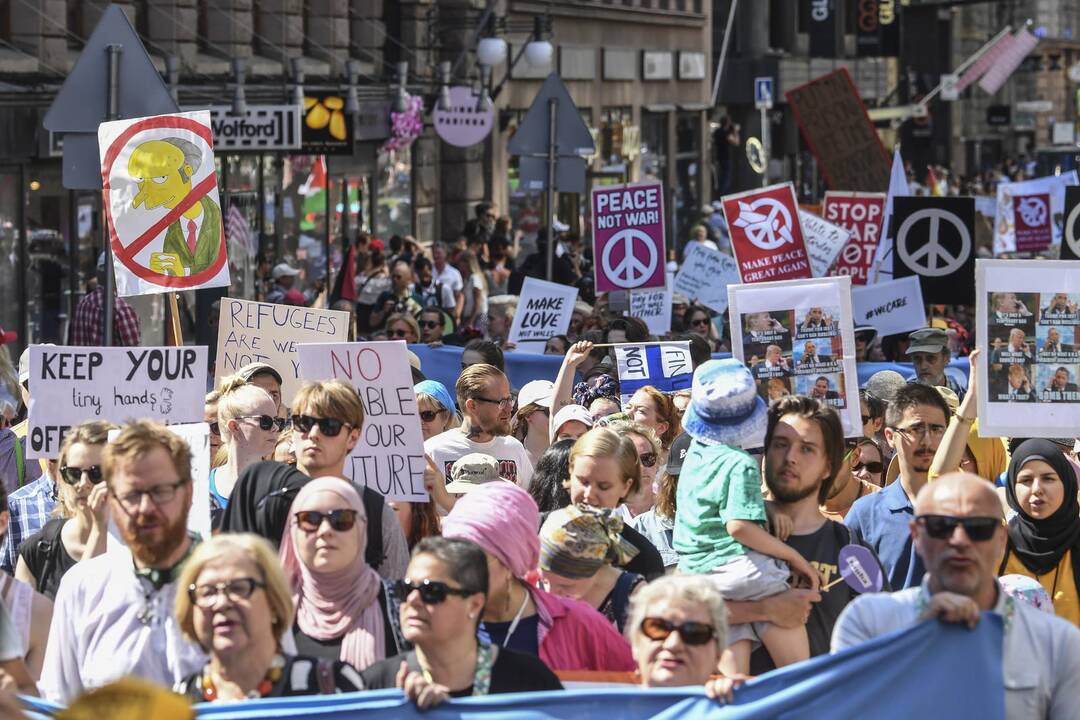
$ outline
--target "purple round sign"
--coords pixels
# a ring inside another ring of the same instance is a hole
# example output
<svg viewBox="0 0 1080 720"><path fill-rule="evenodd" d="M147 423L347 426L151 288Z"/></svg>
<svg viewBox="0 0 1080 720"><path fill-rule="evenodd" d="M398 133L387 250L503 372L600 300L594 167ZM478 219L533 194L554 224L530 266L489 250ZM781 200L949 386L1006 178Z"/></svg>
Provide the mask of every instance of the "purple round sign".
<svg viewBox="0 0 1080 720"><path fill-rule="evenodd" d="M868 593L879 592L883 586L883 575L881 567L871 551L862 545L850 544L841 548L838 558L839 572L844 581L858 593Z"/></svg>
<svg viewBox="0 0 1080 720"><path fill-rule="evenodd" d="M492 129L494 116L490 101L485 100L481 105L481 110L477 111L478 96L474 94L471 88L466 86L455 86L450 88L450 107L446 110L441 109L437 102L433 115L435 131L447 143L455 146L466 147L474 145L484 140Z"/></svg>

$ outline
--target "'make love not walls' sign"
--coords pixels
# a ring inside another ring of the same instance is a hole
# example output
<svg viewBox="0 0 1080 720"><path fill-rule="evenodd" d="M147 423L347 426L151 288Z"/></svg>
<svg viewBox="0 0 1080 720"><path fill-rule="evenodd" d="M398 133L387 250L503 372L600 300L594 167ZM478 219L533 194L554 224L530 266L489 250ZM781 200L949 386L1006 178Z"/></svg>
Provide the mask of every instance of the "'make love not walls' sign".
<svg viewBox="0 0 1080 720"><path fill-rule="evenodd" d="M546 342L549 338L566 333L572 316L578 292L577 288L530 278L525 279L509 335L509 341L515 343L518 351L534 353L543 353Z"/></svg>
<svg viewBox="0 0 1080 720"><path fill-rule="evenodd" d="M40 345L30 348L30 382L33 392L29 405L27 458L57 458L64 437L71 427L88 420L103 420L118 424L138 419L151 419L170 424L202 422L207 370L207 347L69 347Z"/></svg>
<svg viewBox="0 0 1080 720"><path fill-rule="evenodd" d="M365 409L364 423L359 440L345 463L344 474L355 483L375 490L390 500L425 501L429 498L424 483L425 460L422 433L405 342L399 341L323 344L302 344L298 346L302 379L309 381L341 380L356 388Z"/></svg>

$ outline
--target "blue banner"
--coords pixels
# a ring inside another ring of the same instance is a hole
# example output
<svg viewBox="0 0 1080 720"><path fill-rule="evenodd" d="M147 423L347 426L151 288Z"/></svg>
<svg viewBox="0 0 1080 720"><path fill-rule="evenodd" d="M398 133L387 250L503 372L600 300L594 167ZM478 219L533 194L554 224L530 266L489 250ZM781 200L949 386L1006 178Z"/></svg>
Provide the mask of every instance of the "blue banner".
<svg viewBox="0 0 1080 720"><path fill-rule="evenodd" d="M633 687L503 695L453 700L421 714L398 690L196 705L199 720L254 720L264 718L317 718L321 720L351 720L361 718L405 720L577 720L581 718L610 717L631 720L684 720L688 718L714 718L718 720L742 720L772 718L894 718L969 717L984 720L1005 720L1002 660L1003 623L999 615L984 612L974 632L960 625L929 621L910 629L886 635L834 656L824 656L763 675L737 690L733 705L723 706L705 697L700 688L641 690ZM34 700L30 704L49 718L54 706Z"/></svg>

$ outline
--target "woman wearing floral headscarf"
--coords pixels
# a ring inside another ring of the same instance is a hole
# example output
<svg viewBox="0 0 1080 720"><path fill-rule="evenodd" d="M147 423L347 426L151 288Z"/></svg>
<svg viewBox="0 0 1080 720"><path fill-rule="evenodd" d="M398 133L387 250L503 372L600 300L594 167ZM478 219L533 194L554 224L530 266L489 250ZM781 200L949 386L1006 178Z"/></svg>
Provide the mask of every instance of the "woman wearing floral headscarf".
<svg viewBox="0 0 1080 720"><path fill-rule="evenodd" d="M631 595L646 580L640 575L620 569L614 565L624 565L637 554L639 550L620 536L624 522L613 510L597 508L586 505L573 505L551 512L540 531L541 552L539 569L543 585L549 592L588 603L611 621L619 631L623 632Z"/></svg>
<svg viewBox="0 0 1080 720"><path fill-rule="evenodd" d="M1008 544L999 575L1014 573L1031 577L1039 581L1049 594L1057 615L1080 626L1080 509L1077 478L1073 466L1054 442L1043 439L1031 439L1022 443L1013 454L1009 465L1006 494L1009 506L1017 512L1009 523Z"/></svg>

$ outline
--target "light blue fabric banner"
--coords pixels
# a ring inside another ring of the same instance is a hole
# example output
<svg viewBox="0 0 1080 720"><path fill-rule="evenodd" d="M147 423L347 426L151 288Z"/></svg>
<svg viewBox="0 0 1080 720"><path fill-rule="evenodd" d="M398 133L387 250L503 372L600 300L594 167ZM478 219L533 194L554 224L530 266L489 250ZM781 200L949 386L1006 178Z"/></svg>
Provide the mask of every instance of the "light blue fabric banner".
<svg viewBox="0 0 1080 720"><path fill-rule="evenodd" d="M930 621L908 630L887 635L834 656L824 656L767 674L738 689L734 705L723 706L705 697L700 689L645 690L626 688L500 695L449 701L440 707L421 713L396 690L196 706L199 720L254 720L264 718L312 718L320 720L350 720L364 718L403 720L575 720L586 718L677 720L693 719L740 720L772 718L978 718L982 720L1004 720L1004 697L1001 653L1003 632L1001 617L985 612L976 629ZM34 703L39 710L51 707L39 701Z"/></svg>

